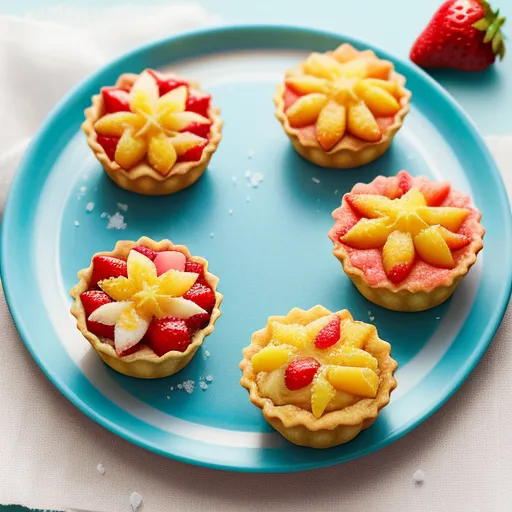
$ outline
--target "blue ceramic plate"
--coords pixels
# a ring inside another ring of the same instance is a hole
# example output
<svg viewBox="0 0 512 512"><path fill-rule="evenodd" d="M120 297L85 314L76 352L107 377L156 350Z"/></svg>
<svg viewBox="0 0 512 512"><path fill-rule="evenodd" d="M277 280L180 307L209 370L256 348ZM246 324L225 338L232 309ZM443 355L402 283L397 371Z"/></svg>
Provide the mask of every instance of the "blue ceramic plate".
<svg viewBox="0 0 512 512"><path fill-rule="evenodd" d="M510 207L496 165L472 123L445 91L419 69L359 40L315 30L274 25L208 29L165 40L140 48L107 66L70 93L47 119L26 155L13 184L3 223L2 254L3 284L17 326L30 352L57 388L89 417L126 439L165 456L210 467L245 471L280 472L317 468L347 461L380 449L407 433L437 410L463 382L483 354L498 327L511 292L511 267L501 263L512 259ZM319 303L333 310L349 308L356 319L374 322L383 338L392 342L394 357L399 361L398 388L375 424L347 445L323 451L294 447L271 430L239 384L241 349L249 343L252 332L263 327L269 315L285 314L294 306L308 308ZM485 248L474 268L448 303L424 313L406 314L384 310L364 300L351 284L332 255L332 244L326 236L332 224L331 212L357 181L370 182L377 174L392 175L404 167L413 174L451 181L455 187L471 194L484 215ZM88 265L93 252L110 250L118 239L136 239L142 235L170 239L207 258L225 296L223 312L215 330L190 365L176 376L154 382L125 378L106 367L80 335L69 312L69 290L76 282L76 271ZM80 125L91 96L123 72L139 72L146 67L169 69L199 79L221 108L225 124L223 139L207 173L192 188L168 197L143 197L121 190L108 179L86 144ZM361 169L338 171L319 168L297 157L274 115L273 92L284 71L302 59L310 50L330 50L344 41L374 50L382 57L394 61L413 93L411 112L386 155ZM246 179L246 171L263 173L263 181L256 189ZM186 381L195 388L191 394L177 387ZM205 391L198 384L208 376L214 378Z"/></svg>

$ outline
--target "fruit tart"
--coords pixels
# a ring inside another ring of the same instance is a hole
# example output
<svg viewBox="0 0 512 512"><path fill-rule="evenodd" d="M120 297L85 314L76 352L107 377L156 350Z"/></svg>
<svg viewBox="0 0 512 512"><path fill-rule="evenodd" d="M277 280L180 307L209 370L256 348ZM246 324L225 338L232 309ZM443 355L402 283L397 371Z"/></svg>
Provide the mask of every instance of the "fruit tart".
<svg viewBox="0 0 512 512"><path fill-rule="evenodd" d="M193 184L204 172L221 139L222 123L219 110L211 105L211 96L200 90L197 83L185 80L173 74L165 74L149 69L139 74L124 74L119 77L114 87L102 87L100 94L93 96L92 106L85 110L86 120L81 127L87 136L87 142L111 179L122 188L145 195L163 195L176 192Z"/></svg>
<svg viewBox="0 0 512 512"><path fill-rule="evenodd" d="M176 373L189 363L203 342L204 338L213 332L215 323L221 313L219 308L223 297L216 289L219 279L208 271L208 264L205 259L191 255L186 247L174 245L168 240L157 242L143 236L137 242L119 241L112 252L98 253L94 255L90 266L78 272L79 282L70 292L74 300L70 311L77 319L77 327L107 365L125 375L147 379L165 377Z"/></svg>
<svg viewBox="0 0 512 512"><path fill-rule="evenodd" d="M274 98L277 119L281 122L296 151L307 160L324 167L341 168L350 168L363 165L376 159L387 150L394 136L400 128L408 111L411 94L404 86L405 78L394 71L393 65L390 61L379 59L372 50L359 51L346 42L333 51L322 53L313 53L302 63L286 73L284 83L278 85Z"/></svg>
<svg viewBox="0 0 512 512"><path fill-rule="evenodd" d="M341 206L332 213L336 223L328 234L334 244L334 254L341 262L343 269L358 289L368 300L388 309L399 311L421 311L437 306L449 298L462 278L468 273L483 245L482 238L485 231L480 223L481 213L473 206L469 196L452 188L448 182L433 182L424 177L413 177L405 171L400 171L397 176L391 177L380 176L368 184L357 183L350 193L344 195Z"/></svg>
<svg viewBox="0 0 512 512"><path fill-rule="evenodd" d="M347 310L332 313L323 306L318 305L307 311L295 308L285 316L270 317L265 328L254 333L250 344L243 352L241 385L249 390L251 402L261 409L266 420L287 439L294 444L316 448L328 448L350 441L362 430L372 425L381 409L389 403L391 391L397 386L393 374L398 364L390 357L390 344L380 339L375 326L355 321Z"/></svg>

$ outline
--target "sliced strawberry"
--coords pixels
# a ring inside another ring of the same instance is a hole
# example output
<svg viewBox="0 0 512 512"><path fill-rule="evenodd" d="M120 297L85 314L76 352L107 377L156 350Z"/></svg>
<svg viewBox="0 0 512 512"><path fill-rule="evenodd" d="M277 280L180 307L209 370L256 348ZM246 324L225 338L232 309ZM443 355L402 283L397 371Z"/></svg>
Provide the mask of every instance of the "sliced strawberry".
<svg viewBox="0 0 512 512"><path fill-rule="evenodd" d="M203 92L190 89L186 104L186 110L188 111L195 112L205 117L209 117L208 112L210 104L211 96L210 94Z"/></svg>
<svg viewBox="0 0 512 512"><path fill-rule="evenodd" d="M315 347L321 349L325 349L330 347L338 342L340 338L340 319L341 318L337 317L320 330L315 339L314 342Z"/></svg>
<svg viewBox="0 0 512 512"><path fill-rule="evenodd" d="M142 348L142 344L141 343L137 343L137 344L118 354L119 357L124 357L132 354L137 352Z"/></svg>
<svg viewBox="0 0 512 512"><path fill-rule="evenodd" d="M127 266L126 261L120 260L120 259L108 256L98 255L93 258L93 270L89 288L91 289L97 287L97 283L102 280L112 277L117 277L122 276L127 277Z"/></svg>
<svg viewBox="0 0 512 512"><path fill-rule="evenodd" d="M182 131L190 132L203 138L208 139L212 122L207 123L203 123L193 122Z"/></svg>
<svg viewBox="0 0 512 512"><path fill-rule="evenodd" d="M129 100L129 92L123 89L115 87L103 87L101 91L104 107L105 114L116 113L114 112L130 111Z"/></svg>
<svg viewBox="0 0 512 512"><path fill-rule="evenodd" d="M413 185L413 179L411 175L407 172L402 170L397 175L397 186L399 190L399 196L403 195L411 189Z"/></svg>
<svg viewBox="0 0 512 512"><path fill-rule="evenodd" d="M409 274L411 270L413 263L400 263L394 266L387 274L388 279L395 284L402 282Z"/></svg>
<svg viewBox="0 0 512 512"><path fill-rule="evenodd" d="M185 268L186 273L187 272L195 273L199 274L199 278L204 278L204 269L203 265L197 262L191 260L187 260Z"/></svg>
<svg viewBox="0 0 512 512"><path fill-rule="evenodd" d="M80 296L81 301L85 311L87 327L88 330L97 336L107 338L113 340L114 336L114 326L109 326L96 322L87 320L92 313L102 305L112 302L109 296L105 292L97 290L92 290L82 293Z"/></svg>
<svg viewBox="0 0 512 512"><path fill-rule="evenodd" d="M208 325L210 319L210 315L206 313L202 313L195 315L186 319L186 323L191 333L195 333L198 330L202 329Z"/></svg>
<svg viewBox="0 0 512 512"><path fill-rule="evenodd" d="M215 305L216 299L215 294L211 288L208 285L196 282L188 292L182 296L184 298L192 301L205 310L211 312Z"/></svg>
<svg viewBox="0 0 512 512"><path fill-rule="evenodd" d="M178 162L197 161L201 159L203 151L207 144L206 140L204 143L201 143L193 147L187 151L182 155L178 157Z"/></svg>
<svg viewBox="0 0 512 512"><path fill-rule="evenodd" d="M146 70L156 81L159 87L159 93L161 97L168 92L180 86L184 85L188 86L188 82L172 74L166 74L150 69Z"/></svg>
<svg viewBox="0 0 512 512"><path fill-rule="evenodd" d="M420 189L424 196L426 200L428 206L440 206L444 201L450 192L451 186L449 182L432 182L428 181L421 184Z"/></svg>
<svg viewBox="0 0 512 512"><path fill-rule="evenodd" d="M134 246L133 250L138 252L149 258L152 261L156 258L157 254L156 252L142 245L139 245L135 247Z"/></svg>
<svg viewBox="0 0 512 512"><path fill-rule="evenodd" d="M171 351L175 351L184 352L191 343L191 335L185 321L181 319L169 317L168 318L158 319L154 318L150 324L144 339L148 345L159 357Z"/></svg>
<svg viewBox="0 0 512 512"><path fill-rule="evenodd" d="M298 390L310 384L313 380L321 364L315 358L304 358L302 359L294 360L288 365L285 371L285 385L290 390Z"/></svg>
<svg viewBox="0 0 512 512"><path fill-rule="evenodd" d="M102 147L110 160L115 161L115 154L118 142L120 138L116 137L97 135L97 141Z"/></svg>

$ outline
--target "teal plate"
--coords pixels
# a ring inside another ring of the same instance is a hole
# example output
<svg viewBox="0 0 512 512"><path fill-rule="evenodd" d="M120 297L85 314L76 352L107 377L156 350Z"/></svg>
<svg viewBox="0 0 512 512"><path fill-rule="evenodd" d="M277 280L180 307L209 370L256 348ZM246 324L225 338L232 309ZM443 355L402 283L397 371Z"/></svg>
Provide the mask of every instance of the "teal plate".
<svg viewBox="0 0 512 512"><path fill-rule="evenodd" d="M247 26L208 29L145 45L105 67L66 96L43 125L22 162L12 187L3 222L2 245L2 280L14 320L31 354L56 387L89 417L127 440L163 455L208 467L255 472L283 472L316 468L351 460L379 449L401 437L436 411L464 381L488 346L502 318L510 294L512 269L502 262L512 260L510 207L496 166L473 124L444 90L419 69L361 41L324 31L278 26ZM374 322L383 338L392 342L399 386L374 425L348 444L324 451L295 447L271 430L239 384L241 349L250 342L251 333L263 327L269 315L286 314L293 306L307 308L320 303L333 310L349 308L356 319ZM332 245L327 234L332 225L331 212L357 181L369 182L378 174L391 175L404 168L413 174L451 181L455 187L471 194L484 216L485 248L475 266L448 303L426 312L413 314L396 313L374 306L359 295L331 253ZM88 265L93 253L111 249L118 239L135 239L143 235L170 239L209 259L211 270L221 278L219 289L225 295L222 318L191 364L177 375L154 382L126 378L105 367L78 332L71 317L68 291L76 282L76 271ZM167 197L143 197L121 190L108 179L86 144L80 125L92 94L124 72L138 72L147 67L173 70L198 79L212 94L225 119L224 137L206 174L191 188ZM392 60L414 94L411 111L390 150L376 162L359 169L338 171L319 168L297 157L275 116L272 96L284 70L298 62L309 50L329 50L345 40L361 48L373 48L381 57ZM264 179L256 189L247 181L246 171L262 173ZM190 379L196 386L190 394L177 386ZM205 391L198 384L208 376L214 378Z"/></svg>

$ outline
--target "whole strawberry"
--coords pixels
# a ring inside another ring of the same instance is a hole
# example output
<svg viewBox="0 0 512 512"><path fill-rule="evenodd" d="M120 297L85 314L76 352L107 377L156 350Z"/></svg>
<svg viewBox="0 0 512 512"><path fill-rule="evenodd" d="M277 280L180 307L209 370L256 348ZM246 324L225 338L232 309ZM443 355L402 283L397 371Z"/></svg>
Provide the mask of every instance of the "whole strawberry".
<svg viewBox="0 0 512 512"><path fill-rule="evenodd" d="M504 38L500 30L506 19L499 16L499 10L494 12L488 2L484 0L448 0L443 3L412 47L410 55L411 60L423 68L452 68L464 71L482 71L494 63L497 54L502 60L505 54Z"/></svg>

